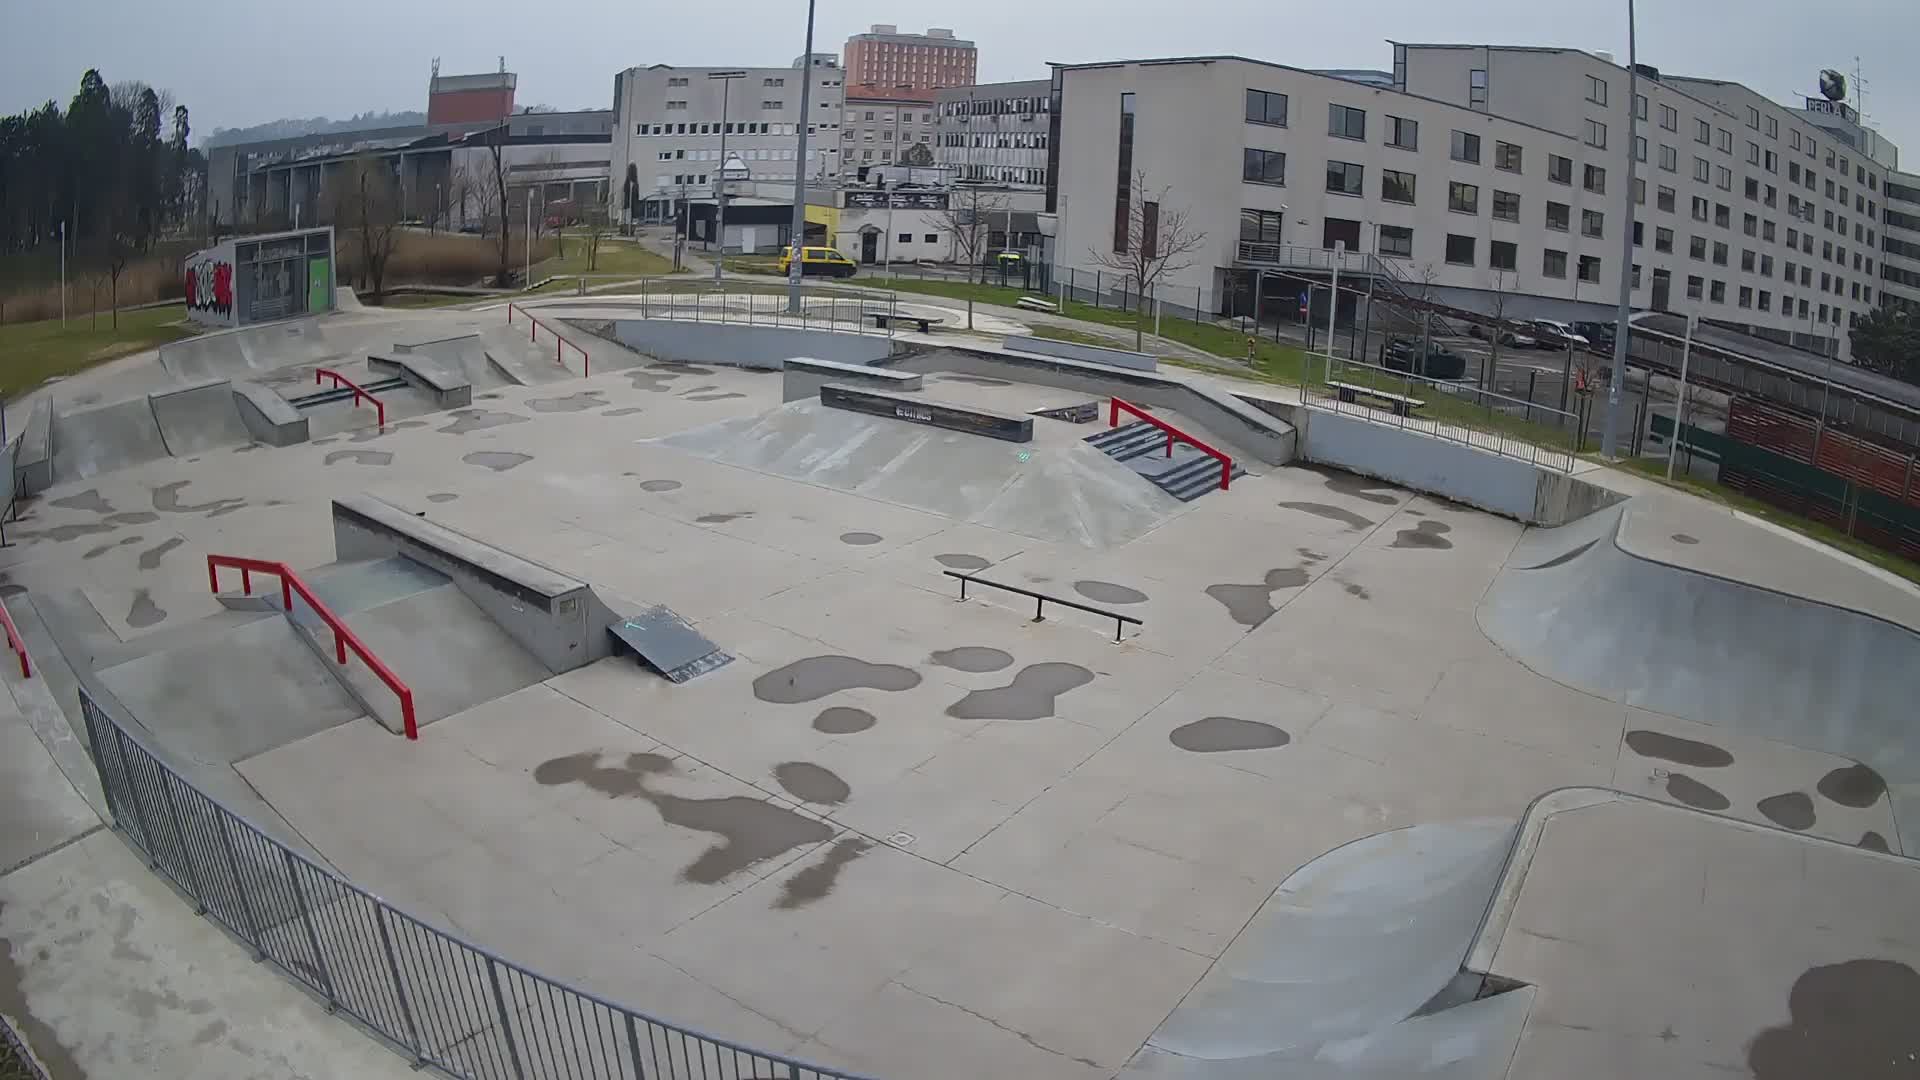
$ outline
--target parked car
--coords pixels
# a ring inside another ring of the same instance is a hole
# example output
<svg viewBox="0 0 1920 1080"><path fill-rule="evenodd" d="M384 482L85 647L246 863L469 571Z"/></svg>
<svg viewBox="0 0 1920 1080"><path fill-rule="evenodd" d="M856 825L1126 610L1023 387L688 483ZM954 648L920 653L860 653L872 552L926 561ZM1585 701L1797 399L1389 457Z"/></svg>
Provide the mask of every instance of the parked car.
<svg viewBox="0 0 1920 1080"><path fill-rule="evenodd" d="M1421 346L1417 340L1397 339L1390 342L1384 351L1383 364L1388 369L1412 373L1435 379L1458 379L1465 376L1466 358L1438 344L1430 345L1422 361L1420 354Z"/></svg>
<svg viewBox="0 0 1920 1080"><path fill-rule="evenodd" d="M1610 322L1585 321L1573 323L1574 329L1587 338L1592 348L1609 354L1613 351L1616 339L1616 325Z"/></svg>
<svg viewBox="0 0 1920 1080"><path fill-rule="evenodd" d="M1585 349L1590 347L1589 339L1578 333L1571 324L1557 320L1545 319L1534 319L1532 324L1539 347L1551 349L1562 349L1570 344L1579 348Z"/></svg>
<svg viewBox="0 0 1920 1080"><path fill-rule="evenodd" d="M1514 322L1505 324L1501 329L1497 341L1502 346L1513 348L1536 348L1538 342L1529 324Z"/></svg>
<svg viewBox="0 0 1920 1080"><path fill-rule="evenodd" d="M857 271L857 264L834 248L808 246L801 249L802 276L852 277ZM777 273L787 275L791 264L792 248L782 249L777 266Z"/></svg>

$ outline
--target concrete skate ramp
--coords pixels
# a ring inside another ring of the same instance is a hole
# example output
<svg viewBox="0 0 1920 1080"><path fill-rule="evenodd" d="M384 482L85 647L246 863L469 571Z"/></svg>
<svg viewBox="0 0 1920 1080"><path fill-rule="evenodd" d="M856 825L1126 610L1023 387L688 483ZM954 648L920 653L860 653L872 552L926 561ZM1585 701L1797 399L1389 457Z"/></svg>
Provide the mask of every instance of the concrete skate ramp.
<svg viewBox="0 0 1920 1080"><path fill-rule="evenodd" d="M1487 636L1515 658L1546 677L1615 701L1863 762L1885 778L1896 821L1908 831L1920 826L1920 743L1910 719L1920 695L1920 633L1882 617L1635 555L1620 546L1623 517L1648 510L1641 498L1565 527L1526 534L1482 601L1477 617ZM1829 559L1834 572L1858 573Z"/></svg>
<svg viewBox="0 0 1920 1080"><path fill-rule="evenodd" d="M250 442L250 434L241 417L231 383L223 378L174 391L149 395L149 401L166 449L174 456L189 456L209 449Z"/></svg>
<svg viewBox="0 0 1920 1080"><path fill-rule="evenodd" d="M148 397L143 397L79 412L55 413L52 422L52 463L54 484L86 479L170 456Z"/></svg>
<svg viewBox="0 0 1920 1080"><path fill-rule="evenodd" d="M1184 505L1104 454L1081 443L1035 445L1029 450L973 435L932 429L913 423L825 408L816 401L796 401L761 415L737 418L660 439L656 442L708 459L863 495L1039 539L1104 549L1139 537L1182 509Z"/></svg>
<svg viewBox="0 0 1920 1080"><path fill-rule="evenodd" d="M1317 858L1288 877L1191 992L1154 1033L1127 1073L1166 1077L1357 1076L1397 1074L1350 1070L1352 1053L1337 1046L1355 1040L1368 1043L1422 1009L1458 974L1499 881L1516 828L1510 820L1480 820L1422 825L1363 838ZM1454 1017L1458 1029L1446 1037L1456 1051L1470 1044L1477 1053L1464 1056L1428 1047L1435 1062L1505 1060L1513 1044L1498 1045L1510 1016L1490 1008L1477 1017ZM1402 1032L1374 1046L1389 1061L1416 1033ZM1489 1076L1499 1072L1435 1070L1414 1075ZM1314 1061L1333 1061L1324 1072L1303 1068Z"/></svg>
<svg viewBox="0 0 1920 1080"><path fill-rule="evenodd" d="M452 370L464 373L475 392L504 386L525 384L527 380L515 376L511 370L519 365L497 363L490 358L487 344L478 333L461 336L411 343L396 342L392 348L397 355L425 355L439 361Z"/></svg>

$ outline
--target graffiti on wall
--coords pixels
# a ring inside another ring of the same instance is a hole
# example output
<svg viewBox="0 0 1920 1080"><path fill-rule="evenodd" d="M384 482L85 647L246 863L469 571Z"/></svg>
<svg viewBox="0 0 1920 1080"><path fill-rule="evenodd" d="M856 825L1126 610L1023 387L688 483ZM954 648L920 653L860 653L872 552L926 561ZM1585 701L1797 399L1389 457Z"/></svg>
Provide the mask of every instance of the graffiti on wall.
<svg viewBox="0 0 1920 1080"><path fill-rule="evenodd" d="M190 312L209 313L224 320L231 317L233 301L233 265L229 262L209 258L187 265L185 287L186 305Z"/></svg>

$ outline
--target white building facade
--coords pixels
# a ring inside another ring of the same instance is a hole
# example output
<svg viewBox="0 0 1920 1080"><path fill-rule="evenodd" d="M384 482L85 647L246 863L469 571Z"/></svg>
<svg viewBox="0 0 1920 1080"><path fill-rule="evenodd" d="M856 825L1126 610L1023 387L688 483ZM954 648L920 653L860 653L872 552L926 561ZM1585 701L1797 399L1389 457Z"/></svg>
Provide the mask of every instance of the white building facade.
<svg viewBox="0 0 1920 1080"><path fill-rule="evenodd" d="M933 150L938 164L953 166L961 179L1027 188L1045 188L1051 111L1051 81L1031 80L942 89L935 92L937 116Z"/></svg>
<svg viewBox="0 0 1920 1080"><path fill-rule="evenodd" d="M1915 315L1920 315L1920 174L1897 172L1888 173L1883 189L1884 197L1882 251L1882 287L1885 306L1903 307Z"/></svg>
<svg viewBox="0 0 1920 1080"><path fill-rule="evenodd" d="M932 163L935 126L935 107L932 93L904 88L889 92L870 86L848 86L840 135L842 174L849 183L857 180L860 170L903 161L910 148L917 145L927 148L928 164Z"/></svg>

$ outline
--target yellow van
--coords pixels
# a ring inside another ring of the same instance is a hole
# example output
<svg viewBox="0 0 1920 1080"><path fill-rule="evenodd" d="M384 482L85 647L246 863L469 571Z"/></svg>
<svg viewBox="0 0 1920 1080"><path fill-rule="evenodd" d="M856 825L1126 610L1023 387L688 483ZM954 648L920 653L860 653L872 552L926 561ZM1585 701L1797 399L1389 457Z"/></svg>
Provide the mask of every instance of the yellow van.
<svg viewBox="0 0 1920 1080"><path fill-rule="evenodd" d="M802 247L802 276L851 277L857 272L857 264L832 247ZM778 262L778 272L783 275L789 274L791 262L791 247L783 250Z"/></svg>

